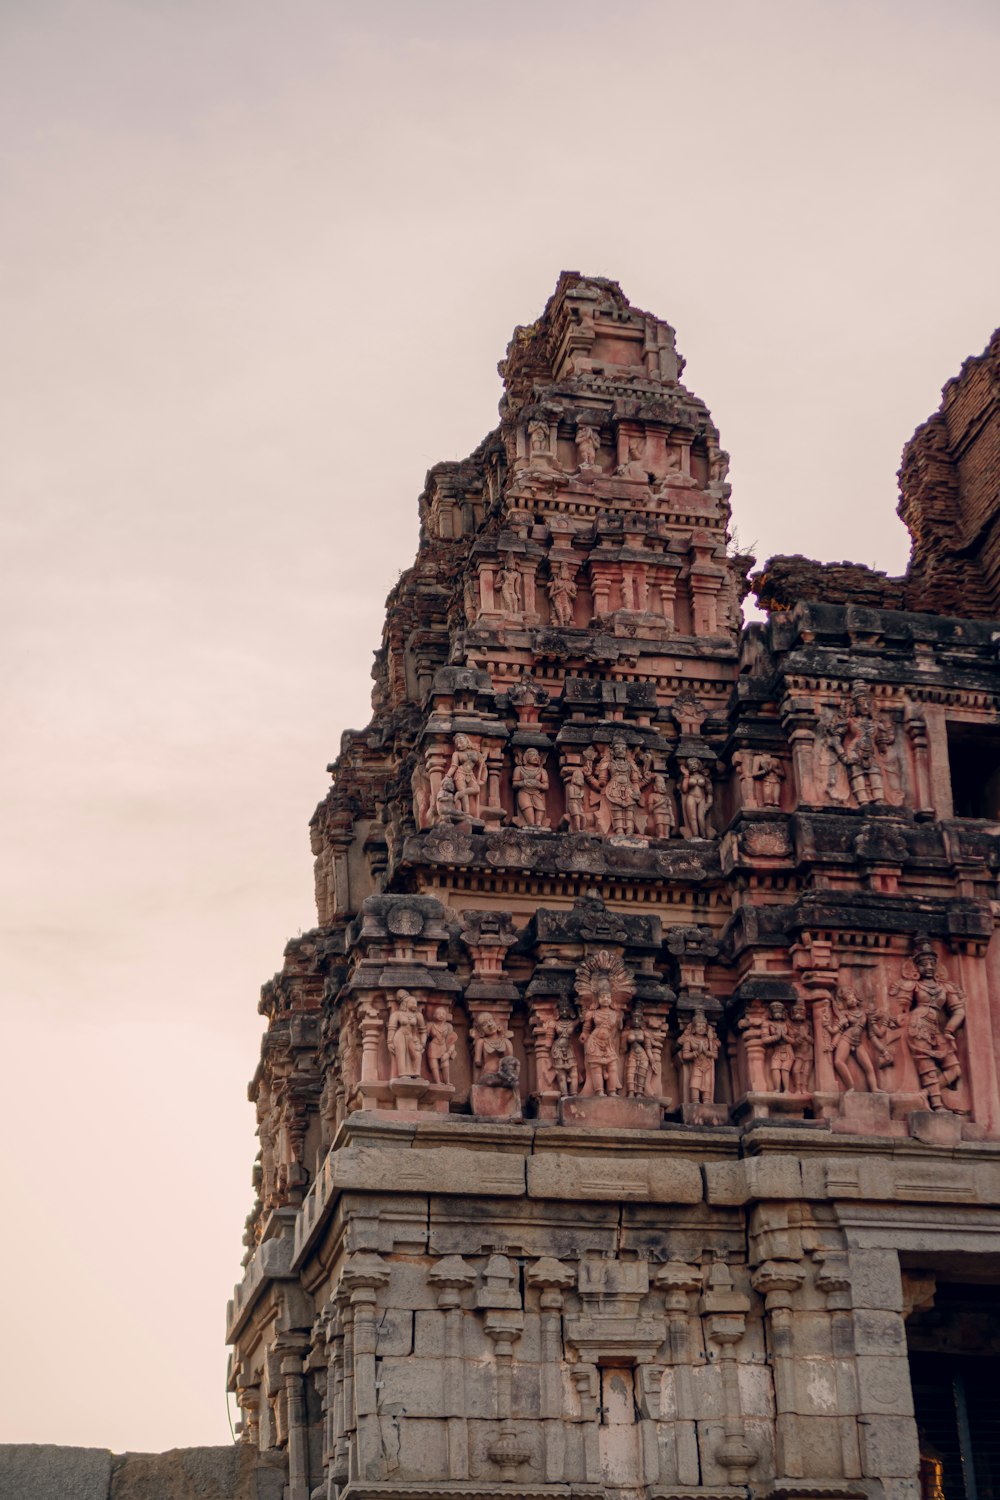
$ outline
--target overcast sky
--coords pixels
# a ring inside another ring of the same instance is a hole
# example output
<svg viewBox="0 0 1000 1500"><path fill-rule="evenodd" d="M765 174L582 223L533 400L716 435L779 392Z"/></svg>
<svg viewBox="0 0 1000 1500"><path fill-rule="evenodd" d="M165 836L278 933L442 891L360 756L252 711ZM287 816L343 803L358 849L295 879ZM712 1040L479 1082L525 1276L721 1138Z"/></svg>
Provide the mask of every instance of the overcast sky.
<svg viewBox="0 0 1000 1500"><path fill-rule="evenodd" d="M255 1140L245 1087L258 1057L257 989L279 964L285 939L314 922L306 825L345 727L364 724L385 593L417 544L416 499L429 464L468 453L496 420L497 363L514 324L535 319L564 267L617 278L632 301L675 323L689 386L708 402L732 456L733 499L742 543L901 570L908 547L894 512L899 449L967 354L980 351L999 318L997 174L1000 11L993 0L736 0L732 2L389 0L7 0L0 10L3 567L3 877L4 1315L0 1439L150 1448L227 1441L223 1312L239 1267Z"/></svg>

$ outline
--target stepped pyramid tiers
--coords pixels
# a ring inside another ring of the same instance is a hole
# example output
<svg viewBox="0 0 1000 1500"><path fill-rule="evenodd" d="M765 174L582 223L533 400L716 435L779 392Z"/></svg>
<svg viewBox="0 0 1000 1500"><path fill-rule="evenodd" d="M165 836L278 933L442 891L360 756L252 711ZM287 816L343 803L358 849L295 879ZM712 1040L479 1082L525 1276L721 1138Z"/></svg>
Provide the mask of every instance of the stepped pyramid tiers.
<svg viewBox="0 0 1000 1500"><path fill-rule="evenodd" d="M934 1307L934 1276L985 1280L1000 1251L1000 1104L995 1037L1000 1008L994 925L1000 857L1000 665L990 624L873 606L865 570L832 570L829 599L806 563L804 598L793 598L795 559L767 565L760 588L784 589L766 625L740 625L750 564L730 543L727 457L705 404L686 389L671 326L631 306L615 283L565 272L537 323L516 330L504 360L500 424L465 462L436 465L421 496L418 558L390 595L368 729L345 733L331 791L312 819L319 925L287 947L284 969L262 992L267 1031L252 1089L261 1139L243 1279L230 1306L231 1384L242 1409L242 1437L286 1470L288 1497L649 1496L912 1497L918 1458L903 1319ZM951 511L973 480L956 459ZM977 476L977 516L990 508Z"/></svg>

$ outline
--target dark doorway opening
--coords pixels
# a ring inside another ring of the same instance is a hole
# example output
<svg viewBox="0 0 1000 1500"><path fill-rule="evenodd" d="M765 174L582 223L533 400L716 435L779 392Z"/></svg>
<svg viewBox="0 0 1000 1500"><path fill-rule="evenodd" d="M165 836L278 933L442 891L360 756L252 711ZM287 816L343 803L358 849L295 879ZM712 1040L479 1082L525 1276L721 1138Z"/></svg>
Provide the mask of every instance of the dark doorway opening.
<svg viewBox="0 0 1000 1500"><path fill-rule="evenodd" d="M954 812L956 817L1000 820L1000 730L986 726L948 725L948 747Z"/></svg>
<svg viewBox="0 0 1000 1500"><path fill-rule="evenodd" d="M1000 1288L978 1284L937 1283L931 1304L913 1313L907 1325L912 1392L921 1451L921 1485L923 1500L1000 1500Z"/></svg>

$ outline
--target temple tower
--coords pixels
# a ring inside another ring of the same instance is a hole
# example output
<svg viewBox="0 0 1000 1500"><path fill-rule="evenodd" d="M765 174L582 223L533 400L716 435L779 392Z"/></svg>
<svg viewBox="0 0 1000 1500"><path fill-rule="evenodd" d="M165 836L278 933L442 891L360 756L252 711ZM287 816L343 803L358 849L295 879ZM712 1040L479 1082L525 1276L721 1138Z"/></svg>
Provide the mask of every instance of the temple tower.
<svg viewBox="0 0 1000 1500"><path fill-rule="evenodd" d="M244 1277L230 1306L231 1382L243 1410L242 1437L286 1470L289 1500L435 1496L649 1496L912 1497L919 1460L904 1316L932 1308L937 1275L956 1276L955 1255L1000 1254L1000 1095L993 1019L1000 1011L994 927L1000 824L956 813L949 744L997 735L1000 670L989 625L818 600L799 603L744 631L740 614L751 559L731 549L727 457L705 404L685 388L672 327L630 305L615 282L564 273L537 323L516 330L504 358L500 424L465 462L436 465L421 496L418 558L390 594L368 729L345 733L330 792L311 821L319 925L287 947L284 970L261 992L267 1032L251 1090L261 1133Z"/></svg>

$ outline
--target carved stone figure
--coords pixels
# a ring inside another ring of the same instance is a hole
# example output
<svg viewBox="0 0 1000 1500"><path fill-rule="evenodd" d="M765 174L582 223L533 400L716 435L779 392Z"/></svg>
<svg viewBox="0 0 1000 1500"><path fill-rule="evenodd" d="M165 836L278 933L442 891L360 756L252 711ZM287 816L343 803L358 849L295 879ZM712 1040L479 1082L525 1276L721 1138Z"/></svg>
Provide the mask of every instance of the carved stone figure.
<svg viewBox="0 0 1000 1500"><path fill-rule="evenodd" d="M588 827L586 807L586 784L582 767L573 767L565 781L565 801L567 822L571 832L582 832Z"/></svg>
<svg viewBox="0 0 1000 1500"><path fill-rule="evenodd" d="M849 1064L853 1056L862 1073L868 1089L875 1092L879 1086L876 1071L865 1042L868 1035L869 1013L864 1004L847 981L841 981L824 1022L824 1027L830 1039L826 1049L830 1053L835 1074L845 1091L854 1091L855 1083Z"/></svg>
<svg viewBox="0 0 1000 1500"><path fill-rule="evenodd" d="M529 455L532 461L539 459L546 461L551 460L550 439L550 427L548 421L540 417L533 417L528 424Z"/></svg>
<svg viewBox="0 0 1000 1500"><path fill-rule="evenodd" d="M432 1081L437 1084L451 1085L450 1071L451 1064L457 1053L457 1034L451 1023L448 1010L443 1006L438 1006L434 1010L427 1028L427 1038L426 1053L428 1069Z"/></svg>
<svg viewBox="0 0 1000 1500"><path fill-rule="evenodd" d="M708 839L712 836L707 819L715 800L711 780L699 757L690 757L681 767L682 836L689 839Z"/></svg>
<svg viewBox="0 0 1000 1500"><path fill-rule="evenodd" d="M555 1085L562 1096L575 1095L579 1092L579 1070L572 1039L578 1024L571 1004L567 1001L559 1001L553 1039L549 1054L549 1064Z"/></svg>
<svg viewBox="0 0 1000 1500"><path fill-rule="evenodd" d="M809 1092L812 1086L815 1048L811 1021L804 1002L798 1001L792 1007L788 1027L794 1056L791 1075L791 1091L795 1094L803 1094Z"/></svg>
<svg viewBox="0 0 1000 1500"><path fill-rule="evenodd" d="M573 576L571 565L565 562L558 562L554 566L547 588L555 623L562 628L570 628L573 624L573 606L577 591Z"/></svg>
<svg viewBox="0 0 1000 1500"><path fill-rule="evenodd" d="M677 1050L680 1059L687 1069L687 1103L714 1103L716 1064L720 1048L718 1033L709 1024L704 1010L698 1007L678 1037Z"/></svg>
<svg viewBox="0 0 1000 1500"><path fill-rule="evenodd" d="M629 479L648 481L649 474L645 464L646 446L645 437L633 436L628 439L627 448L627 460L619 466L615 471L616 476Z"/></svg>
<svg viewBox="0 0 1000 1500"><path fill-rule="evenodd" d="M784 766L779 758L768 754L762 754L755 758L751 774L753 779L759 786L762 807L775 808L780 806L782 785L785 775Z"/></svg>
<svg viewBox="0 0 1000 1500"><path fill-rule="evenodd" d="M633 976L620 959L604 949L578 966L576 987L584 1005L584 1017L581 1033L584 1051L584 1083L582 1093L592 1095L617 1095L621 1086L619 1036L624 1003L634 994L635 984Z"/></svg>
<svg viewBox="0 0 1000 1500"><path fill-rule="evenodd" d="M387 1027L387 1036L392 1078L421 1077L421 1067L427 1039L427 1025L415 996L403 988L396 993Z"/></svg>
<svg viewBox="0 0 1000 1500"><path fill-rule="evenodd" d="M478 1082L484 1073L495 1073L498 1069L500 1059L513 1054L513 1033L499 1022L491 1012L482 1012L476 1016L472 1034L473 1062Z"/></svg>
<svg viewBox="0 0 1000 1500"><path fill-rule="evenodd" d="M435 810L437 822L451 822L458 821L462 816L462 809L458 803L454 778L450 775L445 775L442 780L435 799Z"/></svg>
<svg viewBox="0 0 1000 1500"><path fill-rule="evenodd" d="M503 566L495 574L495 596L499 598L501 611L507 616L518 617L522 614L521 580L520 571L508 556Z"/></svg>
<svg viewBox="0 0 1000 1500"><path fill-rule="evenodd" d="M661 774L655 774L648 792L646 802L647 818L652 821L654 837L664 839L670 837L676 832L676 818L672 797L666 777Z"/></svg>
<svg viewBox="0 0 1000 1500"><path fill-rule="evenodd" d="M634 754L630 751L624 738L616 736L610 747L606 747L595 767L593 758L585 756L585 778L595 790L602 792L609 810L613 833L620 835L632 835L636 833L637 819L636 815L644 787L652 777L640 767Z"/></svg>
<svg viewBox="0 0 1000 1500"><path fill-rule="evenodd" d="M957 1050L957 1034L965 1023L966 1007L964 993L945 977L938 977L939 961L930 941L923 939L917 941L912 967L904 968L902 979L893 991L904 1000L907 1043L923 1089L933 1110L949 1109L942 1096L942 1088L954 1089L962 1079L962 1069Z"/></svg>
<svg viewBox="0 0 1000 1500"><path fill-rule="evenodd" d="M487 763L485 754L473 746L468 736L460 733L454 736L454 750L446 775L451 778L455 789L455 798L464 816L477 817L479 812L479 800L487 778Z"/></svg>
<svg viewBox="0 0 1000 1500"><path fill-rule="evenodd" d="M517 809L517 821L529 827L548 828L550 824L546 812L546 795L549 785L548 774L544 768L539 750L533 746L521 751L516 751L517 760L512 779Z"/></svg>
<svg viewBox="0 0 1000 1500"><path fill-rule="evenodd" d="M784 1004L778 1000L769 1005L767 1015L762 1024L761 1037L766 1052L768 1072L773 1093L789 1093L792 1070L794 1065L794 1047Z"/></svg>
<svg viewBox="0 0 1000 1500"><path fill-rule="evenodd" d="M647 1084L655 1069L652 1037L645 1025L643 1006L637 1001L633 1007L629 1023L623 1034L625 1053L625 1094L629 1097L642 1097L648 1094Z"/></svg>
<svg viewBox="0 0 1000 1500"><path fill-rule="evenodd" d="M615 1008L609 993L598 994L595 1005L585 1016L582 1031L584 1054L585 1080L583 1093L598 1096L619 1094L621 1084L620 1073L619 1042L620 1016Z"/></svg>
<svg viewBox="0 0 1000 1500"><path fill-rule="evenodd" d="M876 711L870 690L863 682L854 682L849 698L833 721L829 731L829 743L834 756L846 769L850 790L859 806L886 801L886 756L894 741L895 728L890 721Z"/></svg>
<svg viewBox="0 0 1000 1500"><path fill-rule="evenodd" d="M673 450L668 454L666 470L662 480L662 485L677 488L699 488L698 481L689 473L684 472L681 466L681 455L679 451Z"/></svg>
<svg viewBox="0 0 1000 1500"><path fill-rule="evenodd" d="M591 426L584 424L579 424L576 429L575 439L580 469L597 467L597 456L600 444L600 436L598 430Z"/></svg>

